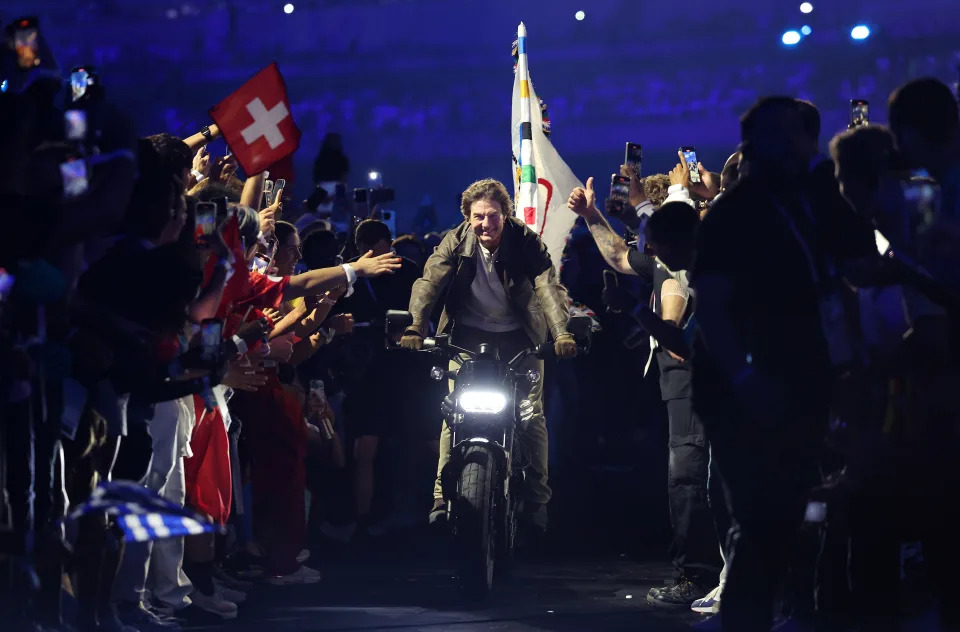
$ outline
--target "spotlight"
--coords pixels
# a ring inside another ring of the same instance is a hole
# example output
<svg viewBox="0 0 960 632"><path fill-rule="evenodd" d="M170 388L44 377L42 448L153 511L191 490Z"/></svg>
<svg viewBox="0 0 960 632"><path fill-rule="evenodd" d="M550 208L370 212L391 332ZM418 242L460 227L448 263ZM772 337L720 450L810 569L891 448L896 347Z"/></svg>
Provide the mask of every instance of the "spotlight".
<svg viewBox="0 0 960 632"><path fill-rule="evenodd" d="M585 16L585 12L581 10L577 11L575 15L575 20L580 21L584 20Z"/></svg>
<svg viewBox="0 0 960 632"><path fill-rule="evenodd" d="M810 26L808 25L804 25L800 30L802 35L807 36L811 34L812 30Z"/></svg>
<svg viewBox="0 0 960 632"><path fill-rule="evenodd" d="M789 30L783 34L781 39L783 44L787 46L793 46L799 43L801 39L801 35L798 31L794 30Z"/></svg>
<svg viewBox="0 0 960 632"><path fill-rule="evenodd" d="M291 14L293 13L295 8L293 4L292 3L288 3L284 5L283 10L285 14Z"/></svg>
<svg viewBox="0 0 960 632"><path fill-rule="evenodd" d="M852 39L857 40L863 40L868 38L871 33L869 28L865 25L858 25L852 28L850 35Z"/></svg>
<svg viewBox="0 0 960 632"><path fill-rule="evenodd" d="M381 178L381 174L379 172L375 171L369 171L368 176L369 180L374 181L378 180Z"/></svg>
<svg viewBox="0 0 960 632"><path fill-rule="evenodd" d="M813 5L809 2L803 2L800 6L800 11L805 14L810 14L813 10Z"/></svg>

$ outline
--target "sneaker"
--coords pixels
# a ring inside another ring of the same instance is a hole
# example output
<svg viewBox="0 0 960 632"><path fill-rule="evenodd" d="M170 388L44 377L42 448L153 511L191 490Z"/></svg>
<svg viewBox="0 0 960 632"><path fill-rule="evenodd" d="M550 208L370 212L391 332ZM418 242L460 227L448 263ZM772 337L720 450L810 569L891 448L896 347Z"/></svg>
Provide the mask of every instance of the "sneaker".
<svg viewBox="0 0 960 632"><path fill-rule="evenodd" d="M143 605L124 602L117 605L117 614L122 623L133 627L143 632L178 632L181 628L179 624L170 619L161 617Z"/></svg>
<svg viewBox="0 0 960 632"><path fill-rule="evenodd" d="M705 595L703 598L695 600L691 605L691 610L698 613L705 614L717 614L720 610L720 602L722 586L718 586Z"/></svg>
<svg viewBox="0 0 960 632"><path fill-rule="evenodd" d="M439 499L435 499L433 507L429 514L429 523L430 525L446 523L448 517L446 501Z"/></svg>
<svg viewBox="0 0 960 632"><path fill-rule="evenodd" d="M330 539L334 540L341 543L350 543L357 530L357 526L356 521L339 527L325 521L321 525L320 529L323 535Z"/></svg>
<svg viewBox="0 0 960 632"><path fill-rule="evenodd" d="M270 577L266 578L267 583L278 586L312 584L320 582L322 578L321 572L302 565L297 571L286 575Z"/></svg>
<svg viewBox="0 0 960 632"><path fill-rule="evenodd" d="M215 578L214 577L213 581L219 595L227 601L238 605L246 601L248 596L246 592L226 587L225 585Z"/></svg>
<svg viewBox="0 0 960 632"><path fill-rule="evenodd" d="M308 549L304 549L296 556L296 561L301 564L305 563L311 557L311 553Z"/></svg>
<svg viewBox="0 0 960 632"><path fill-rule="evenodd" d="M685 577L681 577L675 584L662 588L656 587L651 589L647 596L647 602L655 605L669 607L690 607L693 602L706 596L708 591L694 583Z"/></svg>
<svg viewBox="0 0 960 632"><path fill-rule="evenodd" d="M236 604L225 599L216 589L212 595L205 595L196 589L190 596L194 606L209 613L216 615L222 619L227 620L231 620L236 618L238 613L238 608Z"/></svg>

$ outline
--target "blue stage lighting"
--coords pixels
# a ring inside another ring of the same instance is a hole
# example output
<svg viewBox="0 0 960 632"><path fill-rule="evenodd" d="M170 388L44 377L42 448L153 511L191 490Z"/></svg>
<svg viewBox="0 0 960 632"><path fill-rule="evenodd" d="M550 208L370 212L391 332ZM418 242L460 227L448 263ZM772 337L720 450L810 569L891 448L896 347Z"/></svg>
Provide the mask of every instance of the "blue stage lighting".
<svg viewBox="0 0 960 632"><path fill-rule="evenodd" d="M781 40L784 45L789 46L793 46L800 42L801 38L801 34L795 30L790 30L785 32L782 36Z"/></svg>
<svg viewBox="0 0 960 632"><path fill-rule="evenodd" d="M850 36L855 40L863 40L868 38L871 33L869 27L862 25L856 25L851 31Z"/></svg>

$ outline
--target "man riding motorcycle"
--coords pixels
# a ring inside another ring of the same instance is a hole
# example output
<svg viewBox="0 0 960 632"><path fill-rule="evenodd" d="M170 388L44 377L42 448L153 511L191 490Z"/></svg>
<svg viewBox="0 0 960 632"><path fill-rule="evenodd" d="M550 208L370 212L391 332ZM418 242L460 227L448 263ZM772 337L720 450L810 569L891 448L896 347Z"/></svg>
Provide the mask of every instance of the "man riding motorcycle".
<svg viewBox="0 0 960 632"><path fill-rule="evenodd" d="M429 328L429 319L436 303L444 296L438 334L450 334L454 345L476 351L482 342L492 344L505 360L530 347L547 341L548 334L553 338L556 355L561 358L575 357L577 349L574 337L566 331L568 298L565 288L560 284L546 247L536 234L513 216L513 203L505 187L497 180L487 179L473 183L463 194L461 208L466 220L447 234L425 265L423 277L414 284L409 307L414 322L405 332L399 344L405 348L418 351ZM528 399L534 404L534 416L523 432L523 445L530 464L526 467L523 519L542 529L546 527L546 504L552 495L548 482L548 438L542 403L542 382L533 384ZM441 434L438 471L434 489L434 505L430 517L431 524L447 515L440 479L441 473L449 460L451 430L444 419ZM542 371L543 361L531 355L520 368Z"/></svg>

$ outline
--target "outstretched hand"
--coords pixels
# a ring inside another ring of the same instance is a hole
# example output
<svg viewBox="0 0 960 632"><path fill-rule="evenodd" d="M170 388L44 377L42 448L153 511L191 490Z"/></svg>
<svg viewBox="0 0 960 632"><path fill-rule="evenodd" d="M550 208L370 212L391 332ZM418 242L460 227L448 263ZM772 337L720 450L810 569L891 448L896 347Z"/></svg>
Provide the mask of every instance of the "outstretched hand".
<svg viewBox="0 0 960 632"><path fill-rule="evenodd" d="M396 270L401 268L401 259L393 253L386 253L382 255L374 257L372 250L367 252L352 264L356 272L359 277L374 277L388 273L392 273Z"/></svg>

